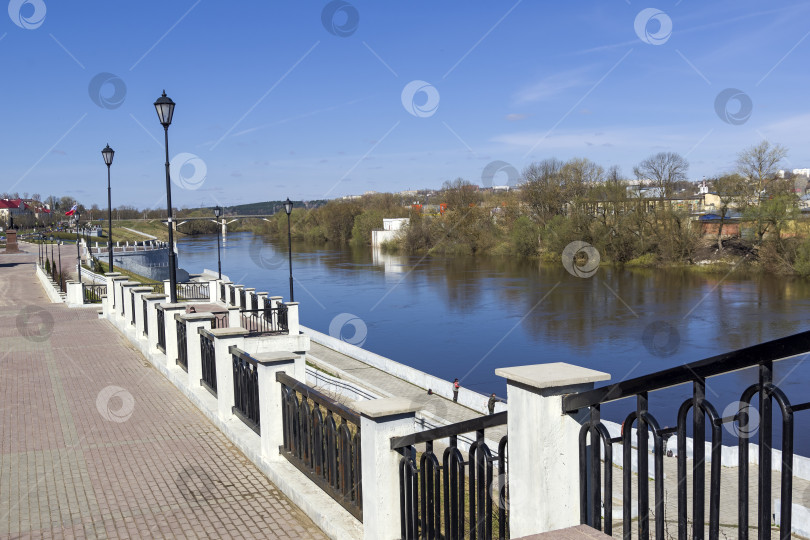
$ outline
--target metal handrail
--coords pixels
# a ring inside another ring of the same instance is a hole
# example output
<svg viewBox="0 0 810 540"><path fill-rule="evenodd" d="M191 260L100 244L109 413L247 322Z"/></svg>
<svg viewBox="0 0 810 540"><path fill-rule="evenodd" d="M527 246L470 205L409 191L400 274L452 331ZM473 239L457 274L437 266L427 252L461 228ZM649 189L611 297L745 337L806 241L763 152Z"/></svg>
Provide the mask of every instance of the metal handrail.
<svg viewBox="0 0 810 540"><path fill-rule="evenodd" d="M391 439L391 449L396 450L421 443L446 438L497 426L506 425L508 417L508 410L494 414L480 417L408 435Z"/></svg>
<svg viewBox="0 0 810 540"><path fill-rule="evenodd" d="M563 412L572 413L578 409L638 395L642 392L650 392L759 365L765 362L783 360L810 351L810 331L766 342L679 366L576 394L563 397Z"/></svg>
<svg viewBox="0 0 810 540"><path fill-rule="evenodd" d="M276 373L276 381L300 393L306 398L310 399L327 410L342 417L347 421L359 426L361 421L360 416L357 412L337 402L313 388L282 372Z"/></svg>

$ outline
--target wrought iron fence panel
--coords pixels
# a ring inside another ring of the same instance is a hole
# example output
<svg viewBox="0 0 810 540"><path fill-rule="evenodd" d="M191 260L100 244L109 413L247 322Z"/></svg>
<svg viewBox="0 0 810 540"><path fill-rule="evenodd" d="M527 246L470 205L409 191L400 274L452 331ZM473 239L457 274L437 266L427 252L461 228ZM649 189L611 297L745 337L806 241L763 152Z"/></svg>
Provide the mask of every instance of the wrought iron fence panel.
<svg viewBox="0 0 810 540"><path fill-rule="evenodd" d="M166 349L165 328L165 313L160 305L157 309L157 330L158 336L157 343L157 347L165 354Z"/></svg>
<svg viewBox="0 0 810 540"><path fill-rule="evenodd" d="M266 308L262 310L240 310L241 326L247 330L249 335L259 335L282 334L288 333L288 319L287 315L288 309L286 305L281 304L276 308Z"/></svg>
<svg viewBox="0 0 810 540"><path fill-rule="evenodd" d="M256 311L259 309L259 301L258 303L259 296L254 292L251 296L251 310Z"/></svg>
<svg viewBox="0 0 810 540"><path fill-rule="evenodd" d="M176 320L176 326L177 348L178 350L176 363L185 371L188 371L187 335L186 321L181 320Z"/></svg>
<svg viewBox="0 0 810 540"><path fill-rule="evenodd" d="M226 290L225 285L224 283L220 283L220 301L224 303L226 302Z"/></svg>
<svg viewBox="0 0 810 540"><path fill-rule="evenodd" d="M234 413L247 425L260 435L260 405L258 375L258 365L255 359L241 350L231 347L234 387Z"/></svg>
<svg viewBox="0 0 810 540"><path fill-rule="evenodd" d="M241 290L240 288L239 299L239 305L240 309L244 309L243 310L247 308L246 301L246 292L244 288L242 288Z"/></svg>
<svg viewBox="0 0 810 540"><path fill-rule="evenodd" d="M101 303L103 295L107 294L107 285L82 284L83 292L83 302L87 304Z"/></svg>
<svg viewBox="0 0 810 540"><path fill-rule="evenodd" d="M136 322L135 307L135 296L134 292L130 288L131 304L131 326L135 326Z"/></svg>
<svg viewBox="0 0 810 540"><path fill-rule="evenodd" d="M668 536L667 524L676 522L678 539L684 539L691 534L701 538L706 528L710 539L721 538L720 510L721 494L728 491L721 479L723 428L726 423L737 436L738 453L737 529L740 539L750 535L749 454L750 439L756 435L758 444L757 512L756 535L760 538L771 538L773 500L772 469L774 400L782 420L781 465L779 469L781 502L779 536L785 539L791 536L792 510L794 412L810 409L810 402L792 405L782 390L773 384L773 362L810 352L810 331L797 334L578 394L570 394L563 399L564 409L569 414L590 406L590 418L581 428L579 440L580 486L580 521L612 535L612 467L613 445L621 442L624 465L622 473L623 508L622 526L625 537L629 537L633 529L632 484L638 482L637 506L638 536L644 540L649 538L651 532L650 513L654 515L654 535L661 540ZM706 398L706 379L748 367L758 368L758 381L744 390L739 401L724 409L724 418ZM649 392L688 383L692 384L692 396L683 402L677 412L675 427L662 429L657 419L649 411ZM627 415L620 436L611 438L600 418L600 404L635 397L635 410ZM671 481L677 484L677 521L667 516L664 460L667 439L674 435L677 443L677 475ZM649 507L649 468L647 454L651 435L653 450L653 508ZM637 476L628 465L633 457L632 427L636 427L635 444L639 451ZM708 484L706 476L706 437L708 429L711 460ZM690 413L693 440L691 457L687 456L687 434ZM691 484L692 494L690 507L687 484ZM759 400L756 410L751 405L755 396ZM708 486L708 522L705 509ZM601 511L603 505L605 518L603 527ZM759 419L755 430L752 418Z"/></svg>
<svg viewBox="0 0 810 540"><path fill-rule="evenodd" d="M177 295L179 301L208 300L210 299L210 291L208 283L188 282L190 283L180 283L176 285Z"/></svg>
<svg viewBox="0 0 810 540"><path fill-rule="evenodd" d="M360 419L358 414L308 386L280 372L276 377L282 386L282 405L284 445L281 453L294 465L307 475L322 489L357 518L362 521L361 457L360 453L361 443Z"/></svg>
<svg viewBox="0 0 810 540"><path fill-rule="evenodd" d="M232 284L230 287L230 305L235 306L236 304L236 297L235 288Z"/></svg>
<svg viewBox="0 0 810 540"><path fill-rule="evenodd" d="M217 380L215 354L213 339L203 334L200 334L201 360L202 374L201 385L215 396L217 395Z"/></svg>
<svg viewBox="0 0 810 540"><path fill-rule="evenodd" d="M400 505L402 538L418 538L435 539L467 537L484 540L509 537L508 516L508 464L507 460L508 440L505 435L499 441L497 455L493 455L484 438L485 428L507 424L507 413L503 412L392 439L391 448L400 451ZM471 443L466 462L458 444L459 434L475 432L475 440ZM441 463L434 451L434 442L447 438L449 442L443 453ZM425 443L425 451L418 457L415 444ZM493 509L493 500L497 507Z"/></svg>

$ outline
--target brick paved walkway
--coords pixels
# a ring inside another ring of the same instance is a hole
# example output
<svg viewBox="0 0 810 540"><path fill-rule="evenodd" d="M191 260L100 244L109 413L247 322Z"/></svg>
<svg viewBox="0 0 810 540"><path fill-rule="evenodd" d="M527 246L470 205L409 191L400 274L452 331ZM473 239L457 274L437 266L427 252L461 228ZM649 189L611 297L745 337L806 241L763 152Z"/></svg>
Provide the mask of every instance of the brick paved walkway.
<svg viewBox="0 0 810 540"><path fill-rule="evenodd" d="M35 246L22 244L28 255L0 255L0 538L180 538L193 537L236 538L323 538L324 534L251 463L107 322L97 318L96 309L73 309L49 303L34 274Z"/></svg>

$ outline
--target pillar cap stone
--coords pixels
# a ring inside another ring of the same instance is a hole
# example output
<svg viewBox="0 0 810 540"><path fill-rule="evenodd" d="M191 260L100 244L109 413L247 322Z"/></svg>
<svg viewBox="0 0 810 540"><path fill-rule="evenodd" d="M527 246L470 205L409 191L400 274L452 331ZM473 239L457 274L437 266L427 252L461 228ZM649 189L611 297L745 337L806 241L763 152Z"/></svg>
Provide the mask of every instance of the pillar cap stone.
<svg viewBox="0 0 810 540"><path fill-rule="evenodd" d="M364 417L375 419L405 414L414 413L422 407L412 399L401 397L392 397L379 399L356 401L352 403L351 407Z"/></svg>
<svg viewBox="0 0 810 540"><path fill-rule="evenodd" d="M562 387L608 380L611 378L610 374L561 362L540 364L510 367L497 368L494 373L509 380L531 387L540 389Z"/></svg>

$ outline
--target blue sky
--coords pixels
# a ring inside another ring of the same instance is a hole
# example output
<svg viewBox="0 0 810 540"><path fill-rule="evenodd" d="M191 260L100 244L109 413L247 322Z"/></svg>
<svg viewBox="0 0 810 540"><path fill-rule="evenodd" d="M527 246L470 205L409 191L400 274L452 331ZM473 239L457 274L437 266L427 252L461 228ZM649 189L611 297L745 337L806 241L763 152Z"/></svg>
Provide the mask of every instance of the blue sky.
<svg viewBox="0 0 810 540"><path fill-rule="evenodd" d="M606 167L617 164L628 177L634 164L658 151L677 151L689 159L692 180L730 170L737 152L766 138L789 147L787 168L810 167L810 107L808 103L810 4L795 2L704 2L673 0L652 4L629 0L566 2L369 2L294 2L186 0L129 2L10 0L8 17L0 19L3 112L1 191L75 196L83 204L106 206L106 171L99 151L108 143L117 151L112 169L114 206L165 207L163 131L152 105L163 89L178 104L169 134L174 173L174 206L226 205L282 198L309 199L382 191L438 187L457 176L479 184L486 165L499 159L519 169L546 157L586 157ZM504 173L494 183L507 182Z"/></svg>

